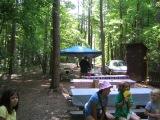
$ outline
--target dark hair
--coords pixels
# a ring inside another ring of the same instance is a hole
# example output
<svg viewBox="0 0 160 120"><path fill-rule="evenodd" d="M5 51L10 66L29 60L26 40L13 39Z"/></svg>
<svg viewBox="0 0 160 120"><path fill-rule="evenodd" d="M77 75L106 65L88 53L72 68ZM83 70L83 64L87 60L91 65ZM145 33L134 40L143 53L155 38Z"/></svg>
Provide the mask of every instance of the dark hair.
<svg viewBox="0 0 160 120"><path fill-rule="evenodd" d="M102 89L98 91L99 92L97 93L102 95L102 92L106 89Z"/></svg>
<svg viewBox="0 0 160 120"><path fill-rule="evenodd" d="M124 84L124 88L126 88L126 86L129 87L130 90L130 86L129 82L125 82Z"/></svg>
<svg viewBox="0 0 160 120"><path fill-rule="evenodd" d="M98 91L98 94L102 94L103 89L102 89Z"/></svg>
<svg viewBox="0 0 160 120"><path fill-rule="evenodd" d="M124 83L122 81L118 86L118 91L121 92L122 92L122 91L124 87Z"/></svg>
<svg viewBox="0 0 160 120"><path fill-rule="evenodd" d="M84 59L88 59L87 55L86 57L85 55Z"/></svg>
<svg viewBox="0 0 160 120"><path fill-rule="evenodd" d="M130 90L130 84L127 82L123 82L119 84L118 89L119 92L123 92L124 88L126 88L126 86L128 86Z"/></svg>
<svg viewBox="0 0 160 120"><path fill-rule="evenodd" d="M16 106L12 108L11 107L10 97L14 95L15 94L17 94L19 100L19 95L17 91L18 90L12 89L6 89L8 90L4 90L0 99L0 106L4 105L7 109L7 110L10 115L13 111L14 108L17 112L18 106L18 105L19 101Z"/></svg>

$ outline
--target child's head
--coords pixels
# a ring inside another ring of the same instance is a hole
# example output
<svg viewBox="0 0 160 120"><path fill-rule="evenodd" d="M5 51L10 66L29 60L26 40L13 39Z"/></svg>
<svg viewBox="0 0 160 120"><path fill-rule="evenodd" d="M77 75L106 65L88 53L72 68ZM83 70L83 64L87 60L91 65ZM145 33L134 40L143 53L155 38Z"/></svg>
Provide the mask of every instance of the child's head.
<svg viewBox="0 0 160 120"><path fill-rule="evenodd" d="M118 91L121 92L123 91L123 84L125 83L121 82L118 86Z"/></svg>
<svg viewBox="0 0 160 120"><path fill-rule="evenodd" d="M9 114L11 114L14 108L16 111L18 108L18 101L19 97L18 92L14 89L6 89L8 90L4 90L1 97L0 104L0 105L4 105L7 109Z"/></svg>
<svg viewBox="0 0 160 120"><path fill-rule="evenodd" d="M130 84L128 82L124 82L124 90L128 90L129 92L130 88Z"/></svg>
<svg viewBox="0 0 160 120"><path fill-rule="evenodd" d="M153 89L151 92L151 100L154 102L159 101L160 97L160 89Z"/></svg>
<svg viewBox="0 0 160 120"><path fill-rule="evenodd" d="M119 84L118 89L119 92L123 92L127 90L129 91L130 89L130 84L127 82L123 82Z"/></svg>

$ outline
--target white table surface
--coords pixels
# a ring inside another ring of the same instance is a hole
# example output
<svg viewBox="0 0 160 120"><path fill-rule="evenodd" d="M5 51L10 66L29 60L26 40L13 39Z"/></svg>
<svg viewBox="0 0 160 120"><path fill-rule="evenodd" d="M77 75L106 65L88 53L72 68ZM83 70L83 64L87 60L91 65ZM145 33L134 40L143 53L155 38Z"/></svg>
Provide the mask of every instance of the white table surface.
<svg viewBox="0 0 160 120"><path fill-rule="evenodd" d="M101 80L95 79L73 79L72 78L71 83L73 83L73 85L79 87L77 86L82 86L83 89L83 85L91 84L95 81L98 81L97 85L99 82L105 81L108 81L109 82L113 85L117 85L121 83L122 82L127 82L132 86L130 87L134 87L136 82L136 81L129 79L99 79Z"/></svg>
<svg viewBox="0 0 160 120"><path fill-rule="evenodd" d="M129 79L129 76L127 75L100 75L96 76L82 76L83 79Z"/></svg>
<svg viewBox="0 0 160 120"><path fill-rule="evenodd" d="M98 81L102 82L103 81L114 82L121 83L119 82L124 82L135 83L136 81L129 79L101 79ZM72 79L71 82L93 82L94 80L98 80L96 79Z"/></svg>
<svg viewBox="0 0 160 120"><path fill-rule="evenodd" d="M93 94L99 90L96 88L71 88L70 91L70 93L72 97L72 101L73 105L80 107L83 107L87 101L88 101L92 94ZM150 100L150 96L151 88L131 88L130 90L132 94L134 103L134 106L139 106L137 105L145 106L148 101ZM117 89L115 90L112 89L108 97L108 106L112 106L111 107L115 106L115 101L117 93L118 95L118 91Z"/></svg>

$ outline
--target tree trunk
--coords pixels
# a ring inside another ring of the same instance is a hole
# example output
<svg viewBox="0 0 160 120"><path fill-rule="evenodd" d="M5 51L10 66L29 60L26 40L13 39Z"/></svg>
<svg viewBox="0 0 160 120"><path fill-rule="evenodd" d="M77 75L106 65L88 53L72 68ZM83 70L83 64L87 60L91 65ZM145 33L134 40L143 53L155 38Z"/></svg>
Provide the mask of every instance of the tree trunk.
<svg viewBox="0 0 160 120"><path fill-rule="evenodd" d="M52 63L50 67L52 67L51 76L52 78L50 86L50 89L54 89L57 90L59 86L60 76L59 67L60 69L60 30L59 32L60 22L59 14L60 4L60 0L55 0L53 1L52 12L52 18L53 22L52 20L53 27L52 38L53 36L52 40L53 38L52 43L52 48L51 57L52 55L51 59L52 57L51 61Z"/></svg>
<svg viewBox="0 0 160 120"><path fill-rule="evenodd" d="M88 43L91 48L92 48L92 27L91 22L92 8L92 0L89 0L88 13Z"/></svg>
<svg viewBox="0 0 160 120"><path fill-rule="evenodd" d="M123 35L124 37L123 33L124 35L123 30L123 24L120 24L120 30L119 43L119 47L118 45L119 50L118 55L120 56L117 56L121 59L123 59L123 49L122 45L123 41ZM119 13L120 17L119 15L121 21L122 19L123 21L123 7L122 0L119 0Z"/></svg>
<svg viewBox="0 0 160 120"><path fill-rule="evenodd" d="M47 15L46 14L45 24L44 28L45 26L44 39L44 46L43 55L42 64L42 68L43 74L46 74L48 62L47 63L48 59L48 54L46 53L48 53L47 49L48 45L48 25L49 19Z"/></svg>
<svg viewBox="0 0 160 120"><path fill-rule="evenodd" d="M111 40L110 45L111 50L110 48L111 51L110 54L111 52L111 59L115 58L114 57L114 53L113 55L114 52L113 43Z"/></svg>
<svg viewBox="0 0 160 120"><path fill-rule="evenodd" d="M105 36L103 28L103 0L100 0L100 35L101 41L102 55L102 74L105 74Z"/></svg>
<svg viewBox="0 0 160 120"><path fill-rule="evenodd" d="M135 33L136 33L135 36L135 41L139 42L137 41L139 41L140 33L140 2L141 1L137 0L137 12L136 10L137 13L136 22L135 26L136 24Z"/></svg>
<svg viewBox="0 0 160 120"><path fill-rule="evenodd" d="M11 37L9 44L10 48L9 46L9 67L8 71L9 75L12 75L13 74L14 62L14 57L16 42L15 41L16 27L16 23L14 19L12 23Z"/></svg>
<svg viewBox="0 0 160 120"><path fill-rule="evenodd" d="M109 61L110 57L110 56L111 50L110 52L111 46L110 47L111 41L111 34L109 33L108 41L107 50L107 63Z"/></svg>
<svg viewBox="0 0 160 120"><path fill-rule="evenodd" d="M85 18L84 5L84 0L83 0L82 7L83 5L82 9L83 7L82 12L81 20L81 24L80 27L81 25L80 31L81 35L84 31L85 25Z"/></svg>

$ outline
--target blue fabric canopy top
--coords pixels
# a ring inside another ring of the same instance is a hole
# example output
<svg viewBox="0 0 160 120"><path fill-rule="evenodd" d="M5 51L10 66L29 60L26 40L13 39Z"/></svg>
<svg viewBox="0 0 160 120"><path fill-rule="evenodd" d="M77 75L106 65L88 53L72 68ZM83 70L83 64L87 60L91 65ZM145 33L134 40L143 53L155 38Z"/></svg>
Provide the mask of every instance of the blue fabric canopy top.
<svg viewBox="0 0 160 120"><path fill-rule="evenodd" d="M67 56L82 57L86 56L89 57L93 57L91 58L99 56L103 53L100 51L98 51L94 49L84 47L80 46L72 46L72 47L61 50L60 54L63 55Z"/></svg>

